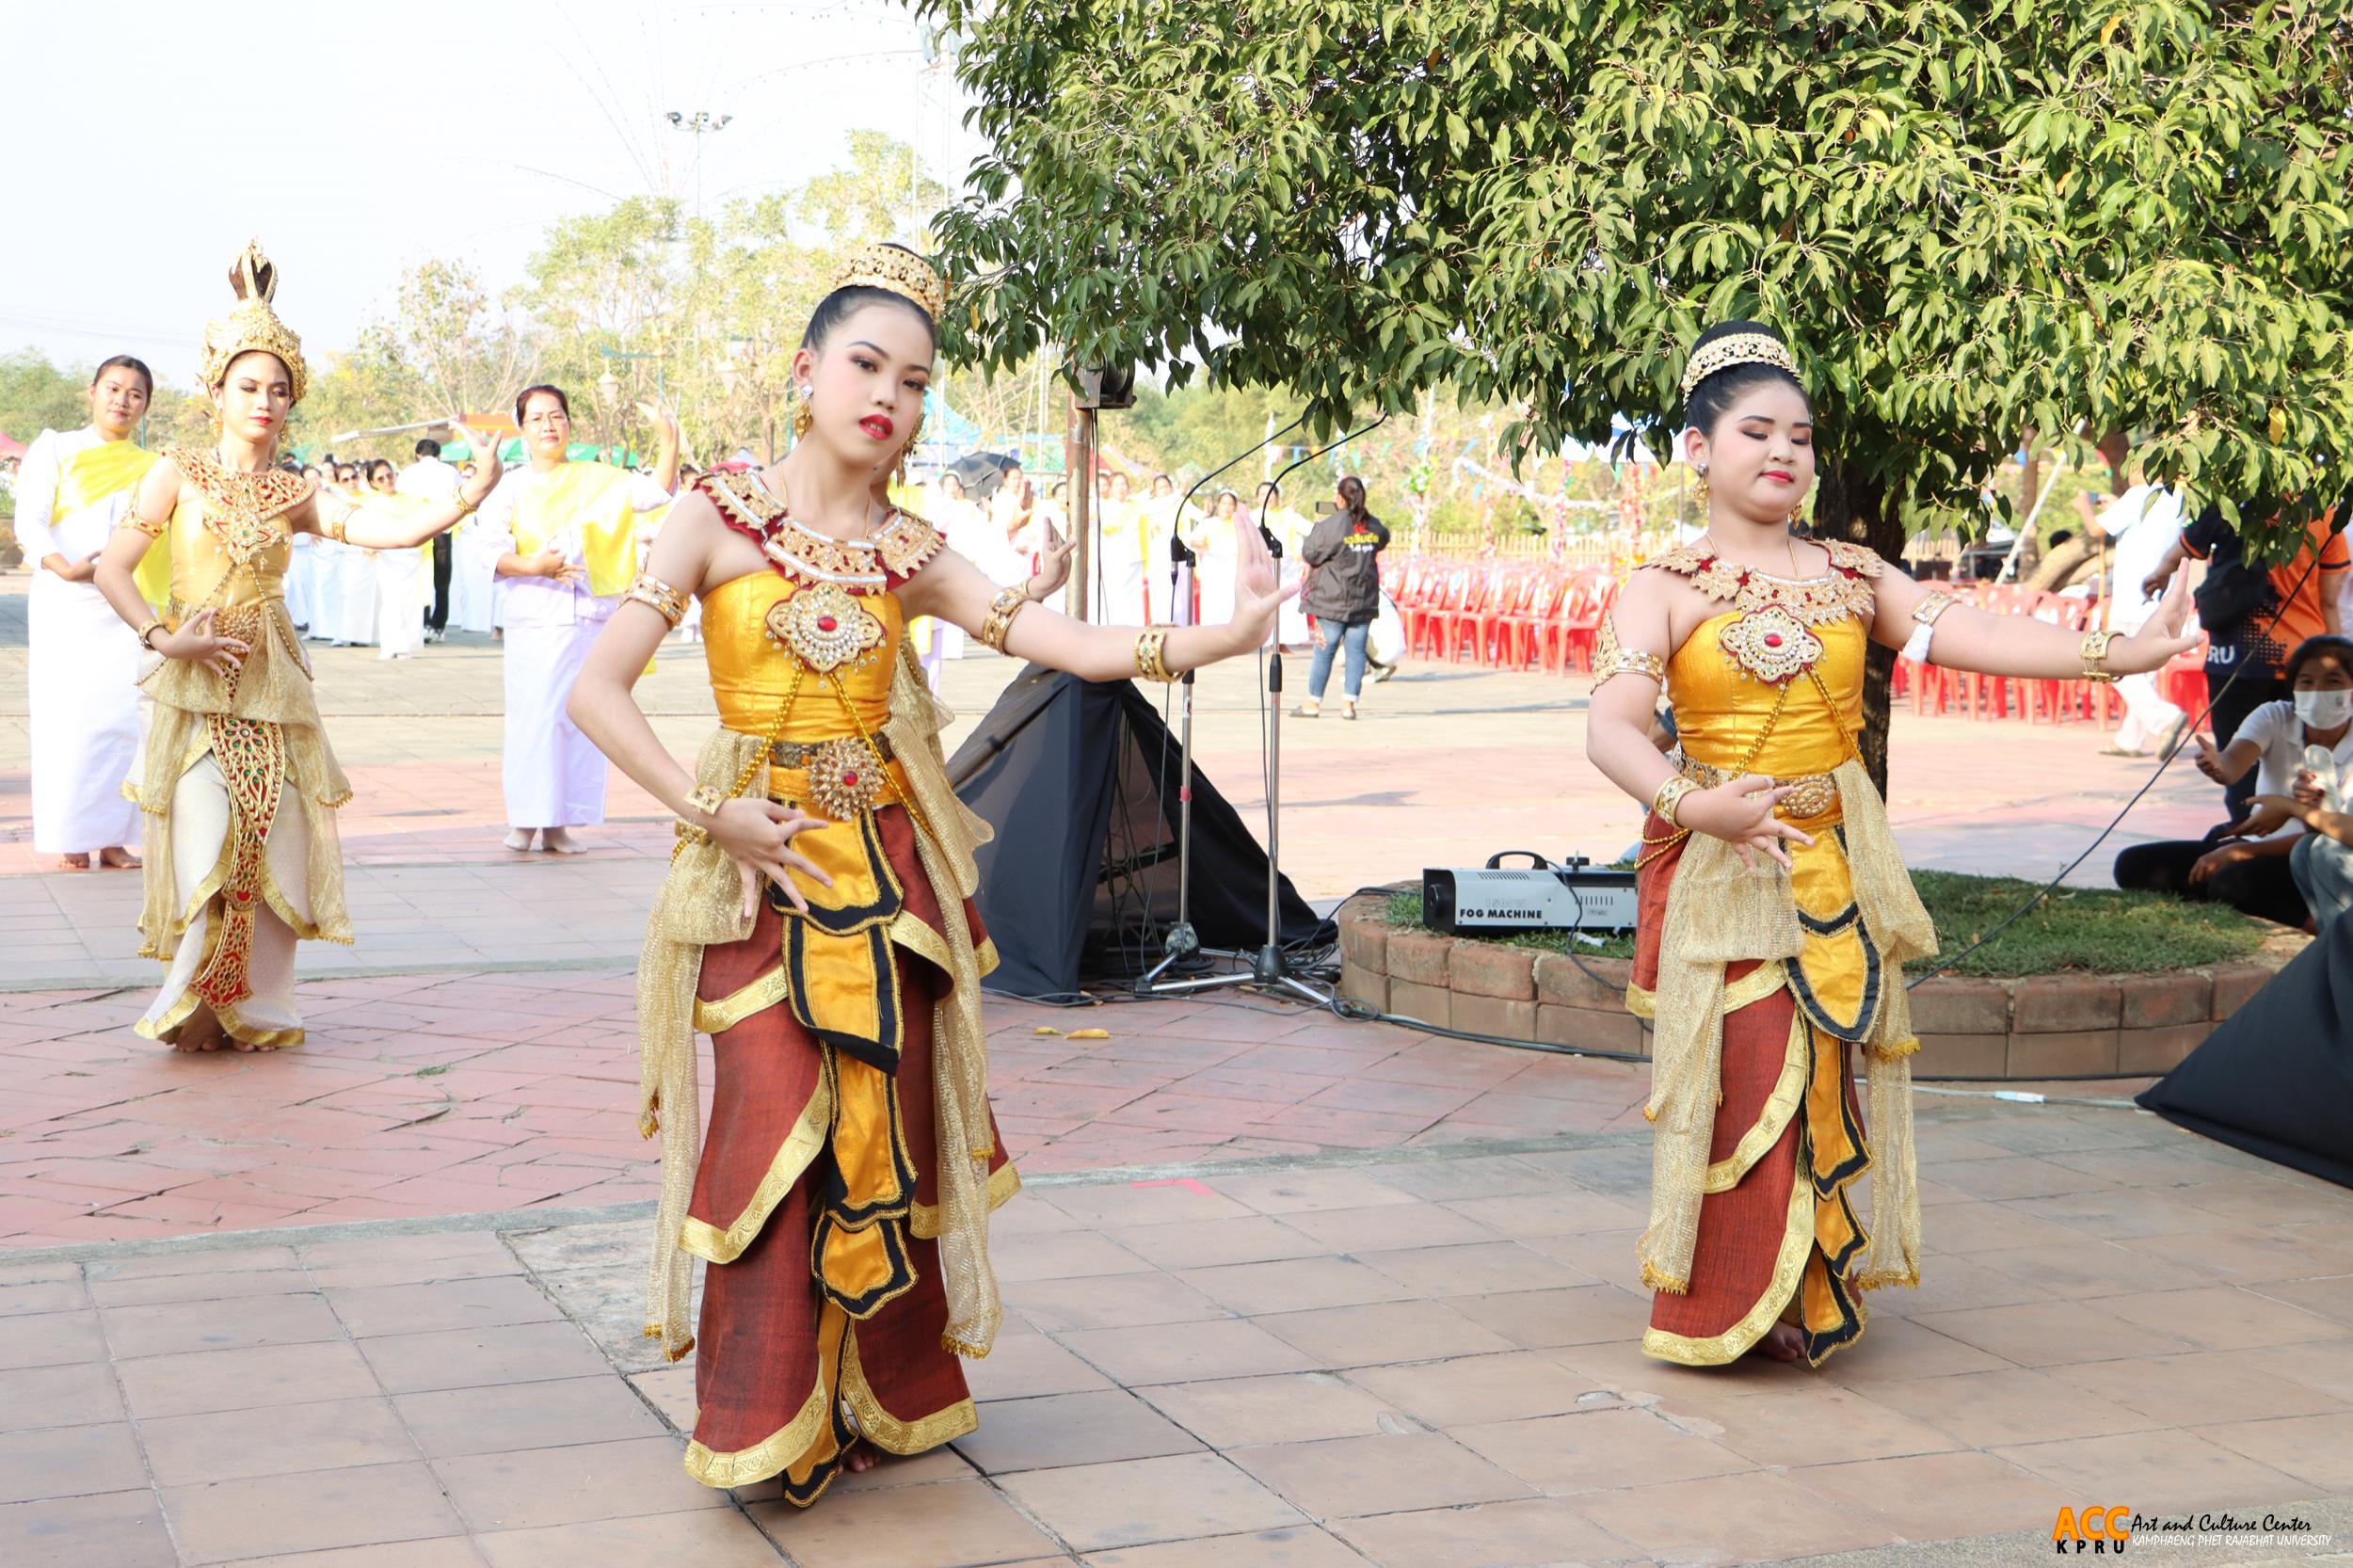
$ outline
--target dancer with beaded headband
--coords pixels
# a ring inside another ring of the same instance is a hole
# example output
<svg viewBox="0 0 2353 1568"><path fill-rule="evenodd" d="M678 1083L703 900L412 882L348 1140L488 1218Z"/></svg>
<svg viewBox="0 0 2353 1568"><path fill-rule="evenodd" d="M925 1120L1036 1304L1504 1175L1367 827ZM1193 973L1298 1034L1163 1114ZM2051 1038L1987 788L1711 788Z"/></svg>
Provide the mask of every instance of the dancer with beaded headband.
<svg viewBox="0 0 2353 1568"><path fill-rule="evenodd" d="M1245 535L1230 622L1185 629L1088 626L1038 605L1066 570L1066 552L1022 585L1000 589L945 544L932 525L880 500L886 475L916 440L946 286L912 251L875 244L855 253L810 320L793 366L802 397L793 450L763 473L703 475L680 499L574 687L572 717L630 776L680 815L678 844L639 966L643 1130L663 1136L664 1177L646 1332L676 1358L696 1348L697 1423L685 1465L705 1485L739 1486L779 1475L789 1501L810 1504L840 1470L932 1448L972 1431L977 1418L957 1357L987 1354L1002 1314L987 1253L988 1213L1018 1186L989 1112L979 983L994 957L970 904L984 825L963 809L946 777L937 709L903 633L908 618L928 615L960 626L994 648L1096 680L1160 679L1261 646L1285 595L1256 535ZM631 685L696 595L721 724L691 773L670 759L631 696ZM710 1033L716 1077L709 1138L700 1134L694 1032ZM691 1258L707 1261L698 1344L687 1322Z"/></svg>
<svg viewBox="0 0 2353 1568"><path fill-rule="evenodd" d="M144 954L170 964L163 988L136 1030L184 1050L215 1049L224 1036L242 1051L300 1045L303 1033L292 989L296 940L350 941L334 812L351 794L319 724L307 660L283 603L291 536L305 532L369 550L412 549L469 513L498 477L494 458L456 499L420 508L377 506L319 494L315 482L275 467L275 451L287 416L307 388L299 340L272 311L277 270L252 241L230 272L238 304L206 328L199 369L220 427L214 449L176 448L152 466L97 561L97 586L153 656L139 681L153 700L152 718L125 793L145 814ZM159 544L168 564L168 600L152 615L133 576Z"/></svg>
<svg viewBox="0 0 2353 1568"><path fill-rule="evenodd" d="M2186 580L2176 577L2154 616L2133 637L2072 631L1957 604L1857 544L1795 537L1791 526L1815 476L1812 412L1788 345L1767 327L1732 321L1700 337L1682 377L1684 454L1699 473L1710 520L1705 536L1651 561L1628 582L1600 632L1587 754L1610 780L1648 807L1630 1009L1654 1018L1654 1185L1650 1223L1637 1244L1644 1283L1657 1291L1644 1352L1686 1365L1723 1365L1750 1352L1816 1364L1863 1332L1862 1288L1919 1283L1920 1236L1907 1057L1919 1047L1909 1023L1902 963L1935 953L1936 936L1895 847L1883 806L1857 754L1867 640L1950 667L2024 678L2104 680L2157 668L2188 646ZM1681 747L1663 758L1647 735L1660 687L1673 697ZM1867 1053L1868 1117L1853 1086L1849 1047ZM1871 1173L1871 1224L1861 1224L1849 1190Z"/></svg>

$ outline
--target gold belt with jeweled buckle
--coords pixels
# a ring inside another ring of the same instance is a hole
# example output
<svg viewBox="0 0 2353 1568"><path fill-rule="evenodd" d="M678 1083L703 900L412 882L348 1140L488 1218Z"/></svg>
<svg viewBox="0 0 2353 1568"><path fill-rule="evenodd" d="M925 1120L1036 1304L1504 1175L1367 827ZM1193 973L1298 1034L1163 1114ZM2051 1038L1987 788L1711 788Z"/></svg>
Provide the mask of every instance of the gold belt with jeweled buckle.
<svg viewBox="0 0 2353 1568"><path fill-rule="evenodd" d="M825 815L838 821L878 808L889 796L888 768L892 754L888 737L848 736L815 744L777 741L769 747L772 766L806 771L808 780L808 800Z"/></svg>
<svg viewBox="0 0 2353 1568"><path fill-rule="evenodd" d="M841 740L807 744L779 740L770 747L770 760L773 765L789 768L807 768L830 747L847 744L863 747L866 743L855 737L846 737ZM872 744L873 752L885 764L891 760L893 753L888 736L876 736Z"/></svg>
<svg viewBox="0 0 2353 1568"><path fill-rule="evenodd" d="M1791 818L1807 818L1820 815L1838 806L1838 794L1835 776L1828 772L1772 778L1775 786L1790 791L1776 808L1781 815ZM1705 789L1712 789L1735 780L1740 775L1698 760L1678 750L1674 758L1680 773Z"/></svg>

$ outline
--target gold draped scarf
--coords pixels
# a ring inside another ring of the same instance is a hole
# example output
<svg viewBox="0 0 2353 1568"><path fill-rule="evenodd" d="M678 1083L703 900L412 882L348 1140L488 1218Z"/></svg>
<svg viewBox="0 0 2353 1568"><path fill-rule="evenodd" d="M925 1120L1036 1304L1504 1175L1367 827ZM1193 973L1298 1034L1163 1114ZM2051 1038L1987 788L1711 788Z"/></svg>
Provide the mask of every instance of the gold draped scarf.
<svg viewBox="0 0 2353 1568"><path fill-rule="evenodd" d="M1745 867L1732 843L1698 833L1689 839L1671 887L1658 953L1653 1047L1654 1084L1645 1113L1655 1125L1652 1215L1638 1246L1645 1287L1678 1293L1689 1290L1720 1090L1726 963L1747 959L1777 964L1799 956L1804 938L1788 873L1767 857ZM1859 761L1849 759L1835 770L1848 860L1861 919L1889 978L1867 1049L1872 1203L1867 1246L1856 1278L1861 1288L1917 1284L1921 1224L1913 1143L1909 1056L1917 1050L1900 965L1937 952L1935 933L1894 843L1883 803Z"/></svg>
<svg viewBox="0 0 2353 1568"><path fill-rule="evenodd" d="M962 906L980 882L973 853L990 830L960 803L948 781L938 736L952 716L934 700L912 648L903 642L893 680L887 735L914 796L917 848L941 909L951 961L951 989L936 1007L933 1063L937 1158L938 1248L949 1316L942 1342L953 1352L975 1358L987 1354L1001 1319L1001 1305L988 1256L988 1160L994 1150L988 1112L985 1037L981 1015L979 961ZM663 1180L649 1268L646 1331L674 1361L691 1350L691 1257L680 1244L701 1151L699 1088L693 1018L704 947L748 937L739 871L726 854L708 842L685 847L676 857L656 902L638 970L642 1134L662 1136ZM705 744L696 765L696 782L728 792L764 745L762 738L721 728ZM756 771L746 792L765 791L765 765Z"/></svg>

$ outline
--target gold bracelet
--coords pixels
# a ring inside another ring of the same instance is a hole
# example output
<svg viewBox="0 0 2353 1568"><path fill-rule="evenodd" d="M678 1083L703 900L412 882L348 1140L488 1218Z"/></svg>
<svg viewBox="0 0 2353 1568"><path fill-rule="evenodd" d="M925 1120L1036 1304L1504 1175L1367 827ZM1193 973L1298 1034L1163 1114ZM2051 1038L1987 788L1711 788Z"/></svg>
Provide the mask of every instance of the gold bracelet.
<svg viewBox="0 0 2353 1568"><path fill-rule="evenodd" d="M685 810L715 818L728 797L716 786L700 785L689 792L684 802ZM676 837L680 841L690 843L709 843L711 836L708 827L693 821L682 812L675 826Z"/></svg>
<svg viewBox="0 0 2353 1568"><path fill-rule="evenodd" d="M2113 683L2119 677L2105 667L2111 643L2118 634L2112 630L2101 630L2086 633L2081 643L2080 653L2085 665L2081 679L2103 683Z"/></svg>
<svg viewBox="0 0 2353 1568"><path fill-rule="evenodd" d="M1940 591L1931 590L1917 602L1912 614L1912 619L1920 626L1932 626L1942 615L1951 608L1956 601L1952 596Z"/></svg>
<svg viewBox="0 0 2353 1568"><path fill-rule="evenodd" d="M153 618L137 629L136 635L140 644L150 651L154 650L150 639L154 631L167 629L166 624L161 618Z"/></svg>
<svg viewBox="0 0 2353 1568"><path fill-rule="evenodd" d="M1653 798L1651 810L1669 825L1677 825L1676 813L1684 797L1699 788L1695 781L1681 774L1676 774L1662 783Z"/></svg>
<svg viewBox="0 0 2353 1568"><path fill-rule="evenodd" d="M461 488L454 494L458 508L456 520L461 520L477 510L481 503L468 500Z"/></svg>
<svg viewBox="0 0 2353 1568"><path fill-rule="evenodd" d="M330 520L321 513L318 531L320 536L338 543L347 543L347 527L348 514Z"/></svg>
<svg viewBox="0 0 2353 1568"><path fill-rule="evenodd" d="M685 597L675 588L648 573L640 573L624 595L624 599L645 604L663 616L673 630L680 625L686 614L688 606Z"/></svg>
<svg viewBox="0 0 2353 1568"><path fill-rule="evenodd" d="M993 600L979 632L979 639L995 652L1003 653L1012 623L1020 612L1035 601L1030 599L1022 588L1003 588Z"/></svg>
<svg viewBox="0 0 2353 1568"><path fill-rule="evenodd" d="M1153 625L1144 629L1138 633L1134 652L1135 667L1139 678L1164 683L1173 682L1179 679L1178 673L1171 670L1165 660L1165 646L1168 636L1176 628L1167 625Z"/></svg>

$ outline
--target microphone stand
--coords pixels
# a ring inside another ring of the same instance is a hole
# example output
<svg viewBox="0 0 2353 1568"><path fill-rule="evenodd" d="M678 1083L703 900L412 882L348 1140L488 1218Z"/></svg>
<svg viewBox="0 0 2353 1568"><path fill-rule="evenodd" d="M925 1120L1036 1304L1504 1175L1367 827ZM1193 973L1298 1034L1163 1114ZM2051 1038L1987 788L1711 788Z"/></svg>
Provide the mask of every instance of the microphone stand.
<svg viewBox="0 0 2353 1568"><path fill-rule="evenodd" d="M1162 959L1135 982L1134 990L1139 995L1181 987L1160 984L1162 975L1201 952L1201 945L1189 915L1192 852L1193 761L1195 671L1189 668L1181 677L1179 776L1178 869L1178 906L1176 923L1165 936ZM1304 415L1195 482L1181 500L1174 517L1170 539L1172 593L1183 575L1183 568L1197 565L1197 554L1183 539L1181 523L1186 508L1203 487L1304 423Z"/></svg>
<svg viewBox="0 0 2353 1568"><path fill-rule="evenodd" d="M1332 1005L1333 994L1290 971L1281 940L1279 848L1283 664L1278 622L1267 650L1268 837L1267 918L1264 942L1255 954L1219 950L1200 950L1196 937L1192 949L1252 963L1247 971L1154 983L1150 975L1136 989L1169 994L1249 985L1272 989L1323 1007ZM1292 472L1386 422L1385 414L1296 460L1274 476L1275 484ZM1284 547L1266 522L1267 502L1262 497L1257 528L1274 564L1279 587ZM1187 772L1184 814L1189 821L1191 778ZM1175 953L1160 967L1164 969L1176 961Z"/></svg>

